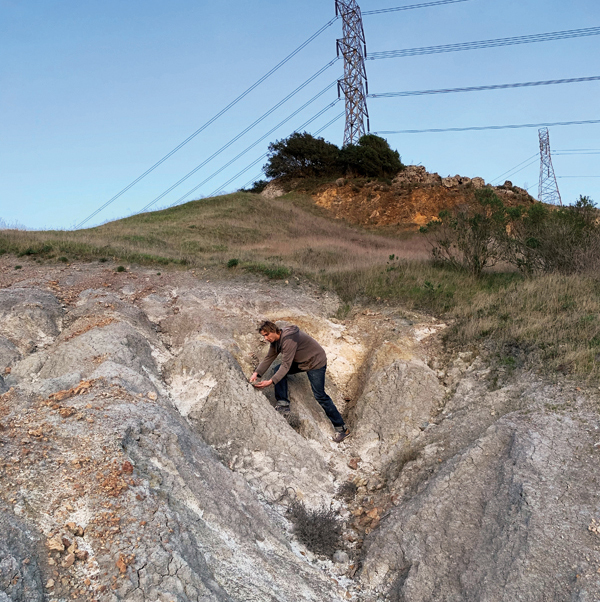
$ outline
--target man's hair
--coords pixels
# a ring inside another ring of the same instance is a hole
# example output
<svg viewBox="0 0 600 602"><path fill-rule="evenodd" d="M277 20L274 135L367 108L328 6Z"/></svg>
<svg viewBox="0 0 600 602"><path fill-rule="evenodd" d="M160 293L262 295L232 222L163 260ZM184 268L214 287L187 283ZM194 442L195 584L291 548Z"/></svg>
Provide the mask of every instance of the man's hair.
<svg viewBox="0 0 600 602"><path fill-rule="evenodd" d="M260 333L275 333L280 334L281 330L276 324L271 321L266 320L268 321L265 321L259 326L258 331Z"/></svg>

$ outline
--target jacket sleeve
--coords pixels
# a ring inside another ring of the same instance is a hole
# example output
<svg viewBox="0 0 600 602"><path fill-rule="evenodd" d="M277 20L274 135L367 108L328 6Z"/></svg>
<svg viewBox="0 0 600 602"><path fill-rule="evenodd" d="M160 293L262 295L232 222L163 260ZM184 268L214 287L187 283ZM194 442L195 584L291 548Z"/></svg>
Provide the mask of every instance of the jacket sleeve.
<svg viewBox="0 0 600 602"><path fill-rule="evenodd" d="M260 377L268 370L272 363L275 359L277 357L278 353L274 344L270 344L269 350L267 354L263 360L256 369L255 371L258 375Z"/></svg>
<svg viewBox="0 0 600 602"><path fill-rule="evenodd" d="M295 356L298 344L297 342L286 336L282 343L282 348L281 352L282 358L281 364L272 379L273 384L277 384L280 380L286 376L291 366Z"/></svg>

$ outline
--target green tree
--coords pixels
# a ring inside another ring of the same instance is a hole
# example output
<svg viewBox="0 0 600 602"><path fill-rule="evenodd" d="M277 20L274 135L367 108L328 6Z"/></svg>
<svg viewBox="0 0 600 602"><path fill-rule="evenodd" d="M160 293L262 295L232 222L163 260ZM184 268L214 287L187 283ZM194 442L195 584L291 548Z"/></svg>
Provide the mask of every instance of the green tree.
<svg viewBox="0 0 600 602"><path fill-rule="evenodd" d="M342 148L340 155L340 165L343 173L371 177L393 177L404 167L397 151L391 149L386 139L368 133L360 138L357 145L348 145Z"/></svg>
<svg viewBox="0 0 600 602"><path fill-rule="evenodd" d="M269 144L269 157L267 163L264 167L265 174L270 178L287 177L326 176L336 175L339 171L339 148L335 145L326 141L322 138L316 138L309 133L294 133L285 139Z"/></svg>

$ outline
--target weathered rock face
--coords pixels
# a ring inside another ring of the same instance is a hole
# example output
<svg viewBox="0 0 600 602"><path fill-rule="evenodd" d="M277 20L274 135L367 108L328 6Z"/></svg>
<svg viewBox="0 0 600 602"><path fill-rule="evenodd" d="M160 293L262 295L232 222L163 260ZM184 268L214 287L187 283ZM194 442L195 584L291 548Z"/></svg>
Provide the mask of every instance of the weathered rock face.
<svg viewBox="0 0 600 602"><path fill-rule="evenodd" d="M266 198L269 199L277 198L285 194L285 190L279 183L275 182L270 182L260 194Z"/></svg>
<svg viewBox="0 0 600 602"><path fill-rule="evenodd" d="M475 191L486 186L485 181L479 177L472 178L460 175L450 176L442 178L438 173L429 173L423 165L409 165L396 175L390 184L374 181L366 182L341 179L334 184L324 184L311 194L316 204L324 208L334 216L356 224L372 226L398 226L403 229L416 229L438 218L440 211L472 206L475 201ZM534 200L525 189L514 187L509 181L501 186L488 185L508 206L532 204Z"/></svg>
<svg viewBox="0 0 600 602"><path fill-rule="evenodd" d="M248 463L256 469L248 478L259 491L273 484L273 472L301 494L301 489L333 493L332 479L321 457L271 408L266 398L249 386L239 366L227 350L203 343L188 345L173 360L157 337L154 327L140 311L113 294L88 290L65 315L68 327L44 333L45 350L33 351L6 376L12 389L2 396L0 411L3 493L0 504L4 539L0 547L0 584L9 600L73 599L132 600L315 600L339 598L336 587L321 571L295 556L286 537L283 519L272 519L242 476ZM162 380L162 363L170 379L185 372L191 378L204 368L218 377L218 394L204 396L198 388L196 397ZM9 309L15 318L5 330L14 341L32 334L31 323L18 318L20 309L15 302ZM36 306L36 321L51 325L58 301L48 296L46 305ZM208 416L216 429L193 429ZM235 458L222 450L236 449L240 466L226 467ZM221 455L222 461L197 433L204 434ZM35 290L12 298L37 297ZM248 461L262 455L262 464Z"/></svg>
<svg viewBox="0 0 600 602"><path fill-rule="evenodd" d="M390 486L397 505L367 541L361 578L367 586L388 594L391 600L423 601L437 599L462 600L585 600L597 598L600 590L596 573L600 562L600 539L588 530L600 508L594 446L598 441L598 418L594 405L574 388L561 391L559 387L543 386L530 376L529 382L488 393L484 388L486 370L476 361L462 378L443 415L413 442L419 449Z"/></svg>
<svg viewBox="0 0 600 602"><path fill-rule="evenodd" d="M58 269L39 275L0 272L5 286L0 291L0 601L248 601L401 601L461 600L591 601L600 598L600 506L597 459L600 447L599 394L564 383L544 383L534 374L499 375L472 353L462 353L446 368L434 357L436 333L445 327L433 320L365 310L344 323L331 319L337 300L301 285L206 281L186 272L163 277L144 270L120 274L93 265L73 270ZM246 381L266 349L255 329L264 317L295 323L321 341L329 356L327 389L349 421L353 435L339 446L331 442L332 427L313 398L305 374L289 377L294 429L274 409L273 391L259 392ZM292 500L302 500L308 507L334 509L343 521L344 538L334 560L315 557L297 541L285 509Z"/></svg>
<svg viewBox="0 0 600 602"><path fill-rule="evenodd" d="M444 390L433 371L421 360L412 357L410 350L410 342L406 341L403 345L384 343L372 356L370 369L365 384L365 392L358 402L356 410L356 431L354 445L361 458L370 463L382 473L394 468L410 449L412 443L437 412L445 394Z"/></svg>
<svg viewBox="0 0 600 602"><path fill-rule="evenodd" d="M0 335L2 339L1 345L3 361L14 361L17 357L16 352L17 348L21 353L33 351L50 343L60 333L63 310L60 303L51 293L39 290L26 288L16 288L9 290L0 290Z"/></svg>
<svg viewBox="0 0 600 602"><path fill-rule="evenodd" d="M394 178L393 183L395 185L410 184L419 184L438 185L442 183L442 178L436 173L429 173L423 165L408 165Z"/></svg>
<svg viewBox="0 0 600 602"><path fill-rule="evenodd" d="M11 601L44 602L43 589L37 555L36 537L16 518L5 512L0 512L0 531L2 535L0 539L0 601L5 602Z"/></svg>
<svg viewBox="0 0 600 602"><path fill-rule="evenodd" d="M284 419L274 411L266 397L249 384L240 367L226 350L203 342L194 342L185 346L184 351L165 366L167 381L171 388L177 408L206 442L213 446L228 465L237 472L241 472L271 502L293 495L310 500L317 506L325 505L334 495L333 479L329 475L323 455L301 436L292 430ZM325 480L316 481L313 475L322 475Z"/></svg>

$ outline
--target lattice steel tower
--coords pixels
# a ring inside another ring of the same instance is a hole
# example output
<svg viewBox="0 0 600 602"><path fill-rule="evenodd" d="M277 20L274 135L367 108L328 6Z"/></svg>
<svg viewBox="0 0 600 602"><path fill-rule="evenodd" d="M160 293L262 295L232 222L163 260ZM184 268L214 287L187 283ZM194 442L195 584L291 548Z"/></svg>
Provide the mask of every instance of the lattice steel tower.
<svg viewBox="0 0 600 602"><path fill-rule="evenodd" d="M545 203L562 205L561 197L558 188L557 182L552 163L548 128L541 128L539 131L540 157L540 173L538 195L538 200Z"/></svg>
<svg viewBox="0 0 600 602"><path fill-rule="evenodd" d="M345 98L345 128L343 144L356 144L365 133L365 119L368 133L370 127L366 99L368 92L368 84L365 66L366 44L360 8L355 0L335 0L336 15L340 15L343 21L342 32L343 37L337 40L337 51L338 55L342 54L344 61L344 78L338 81L338 97L342 91Z"/></svg>

